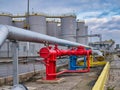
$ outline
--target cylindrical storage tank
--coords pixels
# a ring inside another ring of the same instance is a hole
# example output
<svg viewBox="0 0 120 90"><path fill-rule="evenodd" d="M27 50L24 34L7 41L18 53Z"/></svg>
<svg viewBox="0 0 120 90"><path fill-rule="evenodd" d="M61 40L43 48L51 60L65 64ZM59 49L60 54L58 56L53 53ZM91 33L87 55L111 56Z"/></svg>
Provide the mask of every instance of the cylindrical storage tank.
<svg viewBox="0 0 120 90"><path fill-rule="evenodd" d="M88 35L88 26L85 26L85 35ZM88 45L88 37L85 37L85 45Z"/></svg>
<svg viewBox="0 0 120 90"><path fill-rule="evenodd" d="M85 22L77 22L77 33L76 33L78 37L76 38L78 43L81 43L81 44L86 44L85 42L87 42L85 41L86 39L85 39L86 37L84 37L86 34L85 34ZM80 36L80 37L79 37ZM83 36L83 37L82 37Z"/></svg>
<svg viewBox="0 0 120 90"><path fill-rule="evenodd" d="M58 37L57 34L57 28L58 30L57 23L54 21L47 21L47 35L54 36L54 37Z"/></svg>
<svg viewBox="0 0 120 90"><path fill-rule="evenodd" d="M66 16L62 18L61 19L61 33L62 37L61 35L62 39L65 39L71 41L76 42L76 37L75 39L76 33L76 16Z"/></svg>
<svg viewBox="0 0 120 90"><path fill-rule="evenodd" d="M43 34L47 34L47 32L46 28L47 30L46 25L46 19L45 15L44 15L32 14L34 15L29 15L29 22L30 30L36 32ZM35 43L31 43L30 42L29 47L33 47L31 48L30 49L30 53L29 54L30 56L34 56L39 55L37 53L39 50L41 48L45 45L41 44ZM32 51L33 49L34 47L34 52Z"/></svg>
<svg viewBox="0 0 120 90"><path fill-rule="evenodd" d="M46 17L42 15L31 15L30 14L29 19L30 30L36 32L44 34L48 33L46 31Z"/></svg>
<svg viewBox="0 0 120 90"><path fill-rule="evenodd" d="M6 14L7 15L2 14L4 15L0 14L0 24L11 25L12 25L12 17L11 16Z"/></svg>
<svg viewBox="0 0 120 90"><path fill-rule="evenodd" d="M58 26L57 27L57 38L61 38L61 25L60 25Z"/></svg>
<svg viewBox="0 0 120 90"><path fill-rule="evenodd" d="M14 26L20 28L24 28L24 21L13 21L12 24Z"/></svg>

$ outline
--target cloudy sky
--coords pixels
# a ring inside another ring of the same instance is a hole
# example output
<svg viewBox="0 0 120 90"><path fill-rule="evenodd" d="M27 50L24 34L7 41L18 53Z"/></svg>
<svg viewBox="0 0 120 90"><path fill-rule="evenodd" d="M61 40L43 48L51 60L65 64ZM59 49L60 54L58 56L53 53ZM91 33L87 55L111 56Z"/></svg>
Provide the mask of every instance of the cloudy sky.
<svg viewBox="0 0 120 90"><path fill-rule="evenodd" d="M116 41L116 43L120 43L120 8L120 0L30 0L30 11L33 12L39 12L46 13L52 15L68 13L74 13L76 14L78 19L82 20L86 20L85 21L89 28L89 33L93 33L91 34L97 33L102 34L103 40L110 39L112 39ZM27 0L0 0L0 11L3 12L8 12L16 14L17 13L22 13L26 12L27 8L26 6L27 4ZM92 41L97 40L99 40L96 38L92 38Z"/></svg>

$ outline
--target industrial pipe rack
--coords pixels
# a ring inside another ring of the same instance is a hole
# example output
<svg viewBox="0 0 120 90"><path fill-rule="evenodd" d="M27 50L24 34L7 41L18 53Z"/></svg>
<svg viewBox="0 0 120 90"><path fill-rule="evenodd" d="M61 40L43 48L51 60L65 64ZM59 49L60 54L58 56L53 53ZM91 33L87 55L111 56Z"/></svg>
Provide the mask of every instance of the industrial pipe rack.
<svg viewBox="0 0 120 90"><path fill-rule="evenodd" d="M56 44L64 46L69 46L73 47L82 46L86 48L92 48L92 47L78 43L69 41L67 40L60 39L46 35L30 31L31 30L26 30L10 26L6 25L0 25L0 48L6 39L12 40L13 44L13 53L12 51L13 55L13 63L14 61L13 65L14 63L13 79L14 77L13 82L14 85L19 83L18 74L18 50L17 41L26 41L30 42L43 43L52 44ZM72 70L74 71L70 70L70 71L68 70L66 71L65 71L57 73L57 75L58 75L65 72L79 72L79 69L78 71ZM72 54L69 54L67 52L67 55L71 55L73 54L72 51L70 51ZM96 87L98 88L97 86L99 83L96 86L93 90L97 90ZM75 51L74 53L78 52L76 50L72 50ZM99 81L102 79L100 77ZM102 84L100 85L104 86L104 84ZM86 61L89 63L89 60ZM107 75L106 73L103 75ZM104 81L104 77L102 80ZM99 90L104 90L102 89L101 89ZM88 56L89 58L89 53ZM53 51L55 51L54 49ZM79 55L78 53L77 55ZM49 49L48 50L49 52ZM105 69L106 71L106 68ZM89 69L88 70L89 72Z"/></svg>
<svg viewBox="0 0 120 90"><path fill-rule="evenodd" d="M19 28L13 27L14 26L4 25L0 25L0 47L2 46L6 39L7 39L11 40L13 44L12 47L13 52L12 50L12 52L13 56L12 54L13 58L13 75L14 79L13 80L13 84L15 85L19 83L18 72L18 48L17 41L34 42L38 43L51 44L58 44L58 45L70 47L70 46L72 47L83 46L87 48L91 48L91 47L86 45L74 42L73 42L66 40L61 39L46 35L38 33L32 31Z"/></svg>

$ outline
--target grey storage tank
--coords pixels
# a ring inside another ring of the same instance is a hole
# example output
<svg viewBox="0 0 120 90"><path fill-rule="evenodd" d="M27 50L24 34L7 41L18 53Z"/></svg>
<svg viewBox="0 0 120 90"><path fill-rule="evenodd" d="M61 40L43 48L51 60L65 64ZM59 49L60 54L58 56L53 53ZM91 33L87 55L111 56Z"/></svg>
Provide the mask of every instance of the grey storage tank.
<svg viewBox="0 0 120 90"><path fill-rule="evenodd" d="M58 38L61 38L61 25L58 25L57 28L57 32Z"/></svg>
<svg viewBox="0 0 120 90"><path fill-rule="evenodd" d="M34 14L29 16L29 20L30 30L33 31L44 34L48 33L46 31L46 17L44 15Z"/></svg>
<svg viewBox="0 0 120 90"><path fill-rule="evenodd" d="M61 34L61 27L57 24L59 24L59 22L51 21L47 21L47 35L48 35L59 38L59 34Z"/></svg>
<svg viewBox="0 0 120 90"><path fill-rule="evenodd" d="M30 30L36 32L44 34L47 34L46 21L46 16L41 14L36 14L38 13L29 15L29 22ZM37 53L41 47L42 48L44 45L42 44L35 43L31 43L30 42L29 47L33 47L31 48L29 48L29 52L32 52L27 55L31 56L39 56ZM33 49L34 47L34 51L32 51Z"/></svg>
<svg viewBox="0 0 120 90"><path fill-rule="evenodd" d="M85 35L88 35L88 26L85 26ZM88 45L88 37L85 37L85 45Z"/></svg>
<svg viewBox="0 0 120 90"><path fill-rule="evenodd" d="M12 25L19 28L24 28L24 21L12 21Z"/></svg>
<svg viewBox="0 0 120 90"><path fill-rule="evenodd" d="M72 15L68 16L64 16L62 19L61 17L61 36L62 38L67 40L76 42L76 37L75 39L76 33L76 16Z"/></svg>
<svg viewBox="0 0 120 90"><path fill-rule="evenodd" d="M5 13L1 13L0 16L0 24L11 25L12 25L12 18L10 14Z"/></svg>
<svg viewBox="0 0 120 90"><path fill-rule="evenodd" d="M54 21L47 21L47 35L54 36L54 37L58 37L57 33L58 29L57 31L58 28L57 23Z"/></svg>
<svg viewBox="0 0 120 90"><path fill-rule="evenodd" d="M76 32L77 36L81 36L76 38L78 39L77 40L79 43L87 45L88 43L88 37L86 36L85 38L85 35L88 35L88 28L89 27L85 26L85 22L81 21L78 21L77 24L77 34ZM83 36L83 37L82 38L82 36Z"/></svg>

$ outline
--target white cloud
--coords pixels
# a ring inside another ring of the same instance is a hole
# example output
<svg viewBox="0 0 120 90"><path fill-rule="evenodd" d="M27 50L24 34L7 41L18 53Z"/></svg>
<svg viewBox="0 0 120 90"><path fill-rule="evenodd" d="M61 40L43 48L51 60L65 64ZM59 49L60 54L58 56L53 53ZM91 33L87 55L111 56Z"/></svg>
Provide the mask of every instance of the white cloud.
<svg viewBox="0 0 120 90"><path fill-rule="evenodd" d="M59 12L59 13L65 9L69 10L69 12L72 12L73 10L77 12L77 13L82 12L84 13L85 12L103 11L105 10L106 12L106 10L109 11L109 9L119 7L119 3L120 1L118 0L106 0L108 1L104 0L56 0L58 1L54 0L29 0L30 2L30 10L31 12L33 7L34 11L38 11L42 12L41 11L50 13L53 12L57 14ZM0 10L2 11L7 10L5 11L9 11L13 13L13 12L16 13L14 12L18 13L25 12L27 7L27 0L12 0L10 3L10 0L9 1L7 0L0 0ZM58 9L59 11L57 11ZM65 11L64 13L66 13Z"/></svg>
<svg viewBox="0 0 120 90"><path fill-rule="evenodd" d="M119 33L120 27L120 0L29 0L30 2L30 9L31 13L32 11L36 12L41 12L53 15L57 14L70 13L76 13L78 17L78 19L87 19L85 20L89 27L89 31L92 31L92 33L99 33L103 35L103 39L108 39L112 37L114 39L118 42L120 42L119 37L120 39L120 31ZM19 13L26 12L27 8L27 0L0 0L0 11L3 11L13 13Z"/></svg>
<svg viewBox="0 0 120 90"><path fill-rule="evenodd" d="M116 43L120 43L120 24L119 26L120 22L120 16L114 16L110 18L97 18L89 19L85 20L87 25L89 26L89 34L92 30L92 34L97 34L95 33L99 34L102 34L103 41L104 40L108 39L106 40L112 39L116 41ZM92 40L95 41L95 39Z"/></svg>
<svg viewBox="0 0 120 90"><path fill-rule="evenodd" d="M90 11L88 12L80 12L77 16L77 18L82 19L86 18L90 18L93 17L91 18L96 17L100 14L102 13L99 11Z"/></svg>

